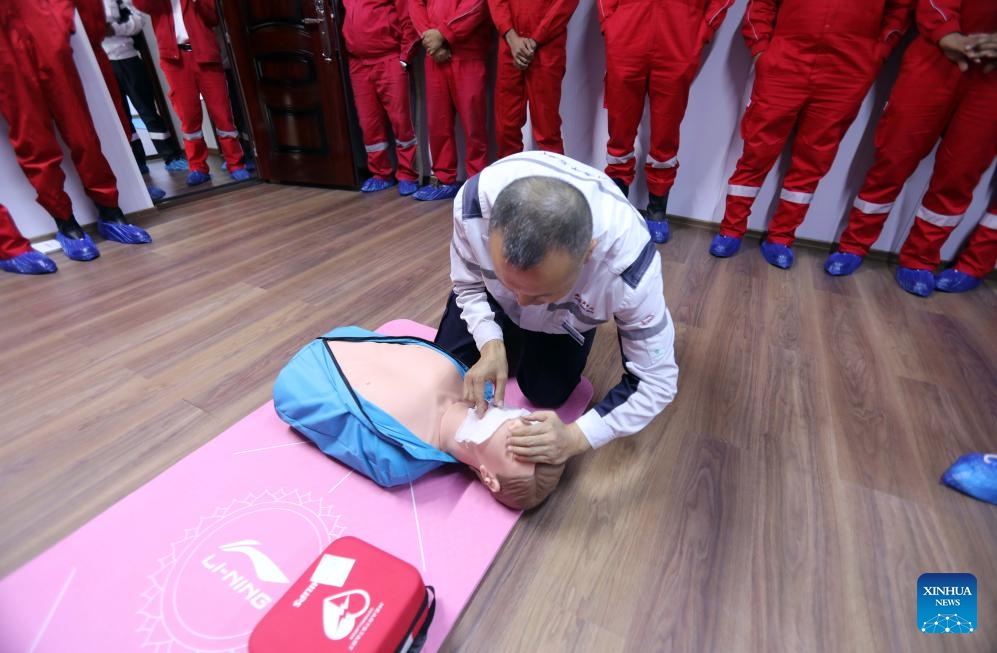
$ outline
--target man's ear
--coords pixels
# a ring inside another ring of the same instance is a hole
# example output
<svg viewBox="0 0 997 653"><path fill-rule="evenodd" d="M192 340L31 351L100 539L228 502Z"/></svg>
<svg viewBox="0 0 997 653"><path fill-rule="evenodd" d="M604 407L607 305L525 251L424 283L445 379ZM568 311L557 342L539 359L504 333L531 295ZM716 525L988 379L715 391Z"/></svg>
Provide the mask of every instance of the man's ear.
<svg viewBox="0 0 997 653"><path fill-rule="evenodd" d="M592 239L589 246L584 258L583 264L588 263L598 243L598 239Z"/></svg>
<svg viewBox="0 0 997 653"><path fill-rule="evenodd" d="M477 471L482 482L492 493L498 492L501 488L498 478L493 474L482 464L479 467Z"/></svg>

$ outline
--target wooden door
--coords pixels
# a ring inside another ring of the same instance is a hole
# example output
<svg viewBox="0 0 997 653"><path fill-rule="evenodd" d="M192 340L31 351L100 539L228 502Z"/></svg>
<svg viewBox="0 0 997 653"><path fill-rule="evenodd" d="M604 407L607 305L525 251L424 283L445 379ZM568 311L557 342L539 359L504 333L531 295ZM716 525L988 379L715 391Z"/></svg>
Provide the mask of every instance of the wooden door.
<svg viewBox="0 0 997 653"><path fill-rule="evenodd" d="M221 7L232 52L233 64L244 94L255 144L260 177L267 180L357 188L358 178L350 137L349 118L350 114L345 85L345 73L332 0L222 0Z"/></svg>

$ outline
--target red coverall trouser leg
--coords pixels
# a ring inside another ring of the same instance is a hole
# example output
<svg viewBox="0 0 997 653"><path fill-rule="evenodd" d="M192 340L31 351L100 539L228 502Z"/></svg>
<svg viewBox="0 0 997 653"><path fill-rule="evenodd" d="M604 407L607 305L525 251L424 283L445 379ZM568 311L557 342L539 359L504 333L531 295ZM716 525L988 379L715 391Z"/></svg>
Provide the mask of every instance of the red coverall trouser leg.
<svg viewBox="0 0 997 653"><path fill-rule="evenodd" d="M401 67L399 58L395 53L378 59L362 59L353 57L349 58L350 78L367 157L368 168L375 177L386 179L392 176L392 165L388 150L390 142L387 126L389 122L394 133L398 166L396 178L400 180L413 181L417 180L414 164L417 142L411 117L408 73Z"/></svg>
<svg viewBox="0 0 997 653"><path fill-rule="evenodd" d="M486 64L484 59L464 58L454 55L449 61L441 64L426 56L426 85L430 148L434 174L443 185L456 183L458 161L455 136L455 113L459 116L465 135L465 168L468 178L478 173L487 165L488 136L487 127Z"/></svg>
<svg viewBox="0 0 997 653"><path fill-rule="evenodd" d="M606 73L605 104L608 112L607 175L630 186L635 178L635 152L634 143L644 110L645 97L650 96L650 145L645 164L645 172L649 193L660 196L666 195L674 184L678 168L679 128L685 113L691 84L698 68L702 45L702 16L696 16L683 5L672 3L653 4L649 10L647 5L624 3L607 19L604 29L606 48Z"/></svg>
<svg viewBox="0 0 997 653"><path fill-rule="evenodd" d="M563 78L566 70L566 33L556 39L537 48L535 55L527 70L521 71L514 66L510 47L504 39L500 37L495 95L495 125L498 154L500 158L523 150L522 128L526 121L528 102L533 136L539 150L564 154L559 108Z"/></svg>
<svg viewBox="0 0 997 653"><path fill-rule="evenodd" d="M191 170L206 173L210 171L207 162L207 146L202 132L203 118L200 96L203 96L210 117L218 136L218 144L230 172L244 168L244 154L238 139L239 134L234 122L224 71L221 62L197 63L194 52L180 50L180 60L160 59L161 67L170 86L169 98L180 120L185 149Z"/></svg>
<svg viewBox="0 0 997 653"><path fill-rule="evenodd" d="M974 230L966 246L960 255L954 267L958 270L973 277L982 278L994 270L997 260L997 199L995 199Z"/></svg>
<svg viewBox="0 0 997 653"><path fill-rule="evenodd" d="M927 192L922 200L913 225L901 249L899 260L901 266L916 269L935 269L939 264L941 247L963 217L972 200L973 192L983 174L997 155L997 80L992 73L984 74L979 66L973 66L961 79L960 99L936 153L934 168Z"/></svg>
<svg viewBox="0 0 997 653"><path fill-rule="evenodd" d="M29 241L23 237L6 208L0 203L0 260L8 260L25 253L31 250L31 246Z"/></svg>
<svg viewBox="0 0 997 653"><path fill-rule="evenodd" d="M874 162L849 214L847 226L840 239L839 251L865 256L878 237L903 186L923 158L930 153L952 116L956 105L960 74L957 67L945 57L937 46L919 37L907 50L887 105L876 127Z"/></svg>
<svg viewBox="0 0 997 653"><path fill-rule="evenodd" d="M53 127L53 120L67 146L86 192L95 203L108 207L118 207L118 194L115 177L104 156L87 107L86 97L72 57L72 51L64 34L57 34L48 23L35 29L31 26L11 25L0 27L0 111L8 123L10 140L19 164L37 193L37 201L56 219L69 219L73 212L70 198L64 190L65 176L61 168L63 153Z"/></svg>
<svg viewBox="0 0 997 653"><path fill-rule="evenodd" d="M770 223L767 239L773 243L792 245L796 227L802 222L817 185L832 164L842 137L855 117L880 65L875 41L871 39L852 39L835 48L829 43L798 42L784 38L775 38L756 63L756 76L749 106L741 122L741 134L744 141L743 151L729 183L725 214L719 231L722 235L740 237L745 233L751 206L765 178L781 152L793 128L797 128L789 169L784 180L778 208Z"/></svg>

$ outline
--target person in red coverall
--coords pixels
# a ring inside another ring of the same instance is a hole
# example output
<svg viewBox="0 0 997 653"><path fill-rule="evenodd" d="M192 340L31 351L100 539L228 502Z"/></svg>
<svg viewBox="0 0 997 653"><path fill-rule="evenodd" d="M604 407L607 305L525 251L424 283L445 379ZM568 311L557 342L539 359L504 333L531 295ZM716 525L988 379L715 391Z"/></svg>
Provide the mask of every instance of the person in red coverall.
<svg viewBox="0 0 997 653"><path fill-rule="evenodd" d="M57 267L54 261L42 253L32 249L30 242L24 238L13 221L6 207L0 204L0 270L21 274L41 274L57 272Z"/></svg>
<svg viewBox="0 0 997 653"><path fill-rule="evenodd" d="M797 226L803 221L816 187L833 162L840 140L856 115L881 66L909 25L914 0L751 0L741 30L755 61L756 75L749 105L741 121L743 151L728 185L725 215L709 249L712 256L729 257L739 250L753 201L792 131L796 130L789 170L784 178L779 204L761 248L765 260L779 268L789 268L795 259L791 248Z"/></svg>
<svg viewBox="0 0 997 653"><path fill-rule="evenodd" d="M533 136L539 149L564 154L559 108L562 82L566 68L567 24L578 5L578 0L554 0L547 2L532 0L488 0L489 11L500 35L495 97L495 123L498 154L500 158L523 150L522 129L526 121L528 102Z"/></svg>
<svg viewBox="0 0 997 653"><path fill-rule="evenodd" d="M644 166L649 195L646 218L652 238L657 243L667 242L669 235L666 213L667 196L675 180L678 166L679 128L686 109L690 85L699 67L701 51L721 24L733 0L637 0L605 0L598 4L606 48L605 104L608 112L607 174L627 196L635 175L635 156L634 143L644 110L645 96L650 98L651 124L650 147Z"/></svg>
<svg viewBox="0 0 997 653"><path fill-rule="evenodd" d="M238 139L239 133L234 123L220 51L213 29L219 22L215 0L134 0L135 7L150 15L159 49L161 67L171 88L170 100L180 120L184 144L190 168L186 182L191 186L207 182L211 177L207 159L208 151L202 130L203 112L200 98L203 96L211 120L217 132L219 145L231 178L237 182L251 178L245 167L244 153Z"/></svg>
<svg viewBox="0 0 997 653"><path fill-rule="evenodd" d="M388 151L390 140L387 127L389 123L394 134L399 194L405 196L415 193L418 187L415 159L417 141L411 117L407 65L418 40L410 19L407 0L344 0L345 12L343 31L348 57L351 84L367 156L368 168L372 175L361 187L361 192L376 192L392 187L392 163Z"/></svg>
<svg viewBox="0 0 997 653"><path fill-rule="evenodd" d="M491 48L491 29L485 0L412 0L410 6L412 21L426 51L426 77L428 125L434 177L431 183L415 193L413 197L419 200L435 200L452 199L460 188L457 182L457 156L455 134L455 109L465 132L465 170L468 177L475 175L486 166L488 145L486 84L487 74L487 61Z"/></svg>
<svg viewBox="0 0 997 653"><path fill-rule="evenodd" d="M929 193L917 216L922 223L911 231L915 244L925 232L938 230L939 246L968 207L975 187L997 151L997 76L984 71L987 62L973 55L971 40L997 31L997 5L991 0L921 0L916 11L919 35L904 55L901 70L875 134L876 150L874 162L851 210L837 251L828 258L824 269L833 276L849 275L858 268L879 234L903 186L923 158L929 154L941 136L942 142L934 170L940 181L931 184L936 189L946 175L955 187L940 195ZM898 269L898 279L919 291L914 294L928 294L934 286L934 277L921 273L924 265L930 265L930 255L922 265L915 261L912 268L901 261L901 267L919 270L909 273ZM957 287L970 285L965 279Z"/></svg>
<svg viewBox="0 0 997 653"><path fill-rule="evenodd" d="M61 166L63 151L57 139L53 123L67 145L85 191L98 208L98 232L105 238L128 244L148 243L152 240L145 231L127 222L118 205L117 181L105 157L88 111L86 97L73 59L70 38L74 30L75 0L37 0L31 3L0 2L0 111L8 124L10 140L19 164L38 194L37 201L55 220L57 228L56 238L69 259L87 261L98 258L99 251L90 236L81 229L73 214L72 201L64 189L65 176Z"/></svg>

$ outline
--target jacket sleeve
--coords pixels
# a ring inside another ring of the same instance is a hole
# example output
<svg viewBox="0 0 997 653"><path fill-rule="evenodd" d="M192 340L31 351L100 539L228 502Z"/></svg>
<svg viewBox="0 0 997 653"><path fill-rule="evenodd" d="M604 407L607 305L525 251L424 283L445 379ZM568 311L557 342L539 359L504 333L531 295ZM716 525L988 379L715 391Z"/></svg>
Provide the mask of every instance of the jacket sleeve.
<svg viewBox="0 0 997 653"><path fill-rule="evenodd" d="M734 0L710 0L707 5L704 17L705 26L704 41L711 41L717 30L724 21L727 11L734 2Z"/></svg>
<svg viewBox="0 0 997 653"><path fill-rule="evenodd" d="M910 26L914 8L915 0L889 0L886 6L879 40L892 50L899 42Z"/></svg>
<svg viewBox="0 0 997 653"><path fill-rule="evenodd" d="M601 29L604 30L606 21L619 8L620 0L597 0L597 7L599 14L599 18Z"/></svg>
<svg viewBox="0 0 997 653"><path fill-rule="evenodd" d="M452 16L448 17L442 25L438 27L446 40L452 44L464 42L475 33L478 28L488 17L487 3L483 0L460 0Z"/></svg>
<svg viewBox="0 0 997 653"><path fill-rule="evenodd" d="M454 201L454 227L450 250L451 266L451 277L457 305L461 310L461 317L466 323L479 351L486 342L493 340L503 340L501 328L495 320L495 314L488 302L482 269L473 255L468 234L463 219L461 194ZM469 188L465 185L461 193Z"/></svg>
<svg viewBox="0 0 997 653"><path fill-rule="evenodd" d="M197 14L209 28L215 28L219 23L216 0L186 0L194 4L194 8Z"/></svg>
<svg viewBox="0 0 997 653"><path fill-rule="evenodd" d="M510 5L510 0L488 0L489 11L493 21L498 31L499 37L503 38L508 31L514 28L514 22L512 16Z"/></svg>
<svg viewBox="0 0 997 653"><path fill-rule="evenodd" d="M742 35L752 55L756 55L766 50L771 39L774 30L778 8L779 0L749 0L742 28Z"/></svg>
<svg viewBox="0 0 997 653"><path fill-rule="evenodd" d="M430 24L427 7L427 0L411 0L407 3L408 7L408 12L399 12L400 28L404 28L404 22L401 17L408 14L410 23L419 37L434 26ZM402 1L402 5L407 4Z"/></svg>
<svg viewBox="0 0 997 653"><path fill-rule="evenodd" d="M556 38L565 31L567 25L579 4L579 0L554 0L549 5L543 18L533 34L528 34L538 45L542 45Z"/></svg>
<svg viewBox="0 0 997 653"><path fill-rule="evenodd" d="M51 4L57 22L57 26L60 31L64 31L67 35L75 32L75 26L74 13L76 6L74 0L57 0Z"/></svg>
<svg viewBox="0 0 997 653"><path fill-rule="evenodd" d="M635 433L646 427L674 398L677 392L678 367L674 355L674 326L664 301L661 272L654 274L645 274L636 288L631 289L615 312L615 318L625 372L621 381L592 409L579 418L577 424L593 448L598 448L613 439ZM660 270L660 260L656 254L650 268Z"/></svg>
<svg viewBox="0 0 997 653"><path fill-rule="evenodd" d="M951 33L962 33L961 16L961 8L962 0L917 0L916 19L919 31L935 44L945 36Z"/></svg>
<svg viewBox="0 0 997 653"><path fill-rule="evenodd" d="M144 13L150 15L160 15L173 12L172 11L168 0L132 0L135 7Z"/></svg>
<svg viewBox="0 0 997 653"><path fill-rule="evenodd" d="M413 18L411 13L417 3L417 0L396 0L395 4L398 23L398 27L400 35L399 52L400 61L406 62L410 60L419 42L422 31L418 31L414 24ZM423 0L422 4L424 8L424 0Z"/></svg>

